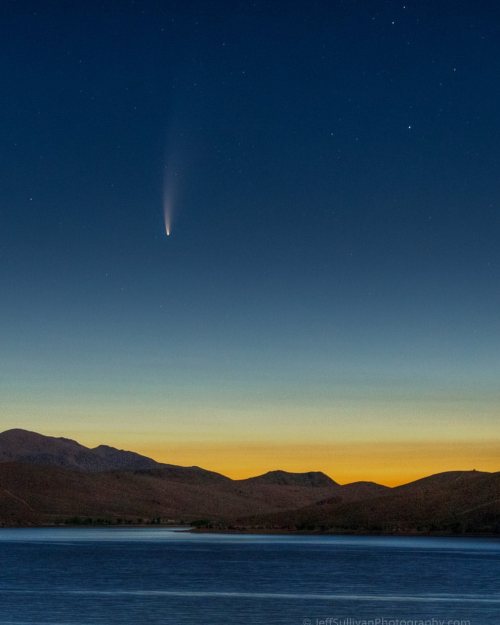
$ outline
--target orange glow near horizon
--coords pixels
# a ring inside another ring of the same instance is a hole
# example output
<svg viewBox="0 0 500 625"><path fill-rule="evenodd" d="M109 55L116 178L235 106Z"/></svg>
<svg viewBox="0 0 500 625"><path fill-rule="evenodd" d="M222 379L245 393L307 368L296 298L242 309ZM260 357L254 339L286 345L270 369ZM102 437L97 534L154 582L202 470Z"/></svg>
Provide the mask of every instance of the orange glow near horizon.
<svg viewBox="0 0 500 625"><path fill-rule="evenodd" d="M278 469L291 472L322 471L337 482L343 484L358 481L371 481L391 486L399 485L440 472L467 470L494 472L500 471L500 437L486 438L486 431L483 437L447 440L443 437L432 440L392 439L387 438L374 441L347 439L328 442L326 438L322 441L309 440L299 443L295 439L281 440L271 437L259 440L218 438L206 436L203 440L146 429L64 429L60 427L44 428L14 420L7 427L21 427L50 436L71 438L90 448L103 444L145 455L161 462L183 466L197 466L223 474L234 479L243 479Z"/></svg>
<svg viewBox="0 0 500 625"><path fill-rule="evenodd" d="M330 445L318 444L297 445L293 444L268 445L257 443L226 444L188 443L170 444L165 446L149 445L135 446L134 450L162 462L187 466L195 465L224 474L234 479L242 479L278 469L294 472L322 471L341 484L357 481L372 481L391 486L403 484L433 474L446 471L474 469L491 472L500 471L500 441L484 443L479 442L433 443L414 443L406 442L334 444Z"/></svg>

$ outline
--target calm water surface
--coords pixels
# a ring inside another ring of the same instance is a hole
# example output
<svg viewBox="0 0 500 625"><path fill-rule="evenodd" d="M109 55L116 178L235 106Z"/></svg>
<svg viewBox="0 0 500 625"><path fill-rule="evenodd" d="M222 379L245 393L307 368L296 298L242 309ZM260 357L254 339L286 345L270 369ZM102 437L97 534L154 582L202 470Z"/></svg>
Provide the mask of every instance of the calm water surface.
<svg viewBox="0 0 500 625"><path fill-rule="evenodd" d="M149 625L357 625L356 621L371 620L376 625L426 621L433 625L500 625L500 541L492 539L414 538L223 535L195 534L163 528L93 529L56 528L52 529L0 529L0 625L88 625L92 624Z"/></svg>

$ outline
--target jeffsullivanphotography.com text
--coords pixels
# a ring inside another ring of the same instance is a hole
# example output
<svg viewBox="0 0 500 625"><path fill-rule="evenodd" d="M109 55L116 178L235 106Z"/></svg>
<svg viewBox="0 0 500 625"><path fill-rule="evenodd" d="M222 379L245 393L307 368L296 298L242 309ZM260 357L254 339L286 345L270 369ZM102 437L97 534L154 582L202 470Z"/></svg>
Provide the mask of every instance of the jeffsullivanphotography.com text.
<svg viewBox="0 0 500 625"><path fill-rule="evenodd" d="M427 619L413 618L401 618L379 617L368 619L352 617L324 617L320 618L304 618L301 625L473 625L472 621L467 619L445 618L431 618Z"/></svg>

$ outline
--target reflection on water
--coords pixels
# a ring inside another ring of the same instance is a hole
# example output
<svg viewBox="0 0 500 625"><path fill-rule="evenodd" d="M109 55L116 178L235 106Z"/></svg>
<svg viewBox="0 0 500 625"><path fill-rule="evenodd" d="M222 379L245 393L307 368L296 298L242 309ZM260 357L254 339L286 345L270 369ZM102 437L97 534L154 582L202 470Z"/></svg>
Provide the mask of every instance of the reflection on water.
<svg viewBox="0 0 500 625"><path fill-rule="evenodd" d="M198 534L163 528L41 528L39 529L0 529L0 625L124 624L205 625L239 624L316 625L329 618L331 625L355 624L356 620L401 620L470 621L470 625L498 625L500 610L500 541L494 539L312 536L272 535Z"/></svg>

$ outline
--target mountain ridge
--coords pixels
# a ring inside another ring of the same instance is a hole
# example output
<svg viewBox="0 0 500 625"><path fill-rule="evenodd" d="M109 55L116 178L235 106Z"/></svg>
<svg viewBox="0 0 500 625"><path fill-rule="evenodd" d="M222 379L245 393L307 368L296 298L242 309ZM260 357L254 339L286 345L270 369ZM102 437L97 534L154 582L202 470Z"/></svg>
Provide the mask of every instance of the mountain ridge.
<svg viewBox="0 0 500 625"><path fill-rule="evenodd" d="M66 468L76 470L96 472L115 470L157 470L172 477L185 471L186 475L198 472L227 480L232 479L218 473L196 466L185 466L163 463L132 451L124 450L102 444L93 448L87 447L70 438L49 436L19 428L13 428L0 433L0 462L21 462ZM241 483L249 481L287 485L310 485L323 486L336 485L337 483L324 473L317 471L298 473L276 470L242 480L233 480Z"/></svg>
<svg viewBox="0 0 500 625"><path fill-rule="evenodd" d="M367 481L361 481L340 485L324 473L317 471L298 473L276 470L239 481L196 466L186 467L162 463L133 452L100 445L92 449L64 437L51 437L21 429L12 429L0 434L0 525L15 526L73 523L119 523L186 522L207 528L243 531L299 531L365 533L500 533L500 474L477 471L450 471L436 474L393 488Z"/></svg>

